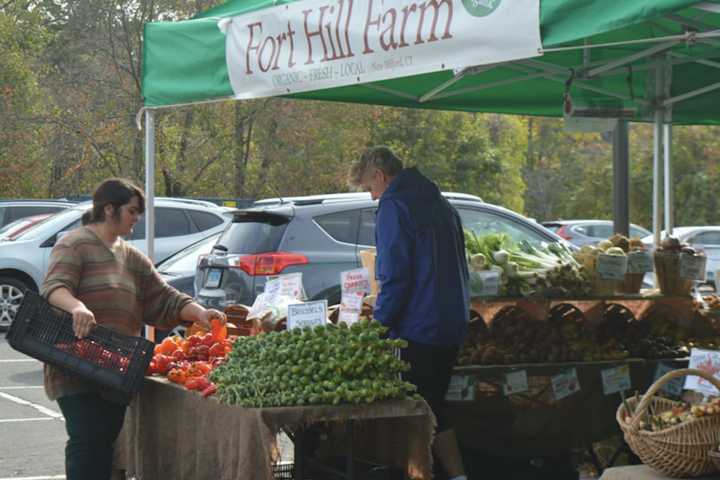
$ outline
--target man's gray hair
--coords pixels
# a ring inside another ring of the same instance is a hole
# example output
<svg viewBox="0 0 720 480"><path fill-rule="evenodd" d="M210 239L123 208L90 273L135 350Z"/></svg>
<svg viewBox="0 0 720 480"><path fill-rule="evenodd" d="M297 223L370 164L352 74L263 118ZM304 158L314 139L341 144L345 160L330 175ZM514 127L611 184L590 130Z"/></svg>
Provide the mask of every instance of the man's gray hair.
<svg viewBox="0 0 720 480"><path fill-rule="evenodd" d="M364 175L372 168L376 168L382 171L389 176L396 176L403 168L403 163L392 151L389 147L383 146L375 146L365 150L361 155L351 166L349 176L349 183L356 187L361 185Z"/></svg>

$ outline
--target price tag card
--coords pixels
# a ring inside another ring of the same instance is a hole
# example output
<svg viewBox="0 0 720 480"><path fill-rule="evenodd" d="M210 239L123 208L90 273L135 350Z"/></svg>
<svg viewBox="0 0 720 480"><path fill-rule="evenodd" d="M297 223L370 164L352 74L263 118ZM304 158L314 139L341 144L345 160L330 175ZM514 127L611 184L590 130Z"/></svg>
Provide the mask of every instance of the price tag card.
<svg viewBox="0 0 720 480"><path fill-rule="evenodd" d="M629 254L628 255L628 260L627 273L645 273L653 271L653 260L651 255L647 252L634 252Z"/></svg>
<svg viewBox="0 0 720 480"><path fill-rule="evenodd" d="M622 391L629 390L631 386L630 370L628 365L624 365L613 368L603 369L601 373L604 395L610 395Z"/></svg>
<svg viewBox="0 0 720 480"><path fill-rule="evenodd" d="M341 287L342 295L358 292L369 294L371 293L371 287L368 269L363 268L362 268L341 272Z"/></svg>
<svg viewBox="0 0 720 480"><path fill-rule="evenodd" d="M255 300L248 313L247 317L250 318L257 317L264 309L265 303L264 298L264 294L260 294L256 296Z"/></svg>
<svg viewBox="0 0 720 480"><path fill-rule="evenodd" d="M293 298L299 300L304 300L304 291L302 283L302 272L297 272L295 273L279 275L278 279L280 283L280 290L279 295Z"/></svg>
<svg viewBox="0 0 720 480"><path fill-rule="evenodd" d="M475 398L475 394L474 385L470 376L460 375L453 375L451 378L450 385L446 394L446 400L451 401L473 401Z"/></svg>
<svg viewBox="0 0 720 480"><path fill-rule="evenodd" d="M692 280L705 281L707 256L702 255L696 255L682 254L680 258L680 277Z"/></svg>
<svg viewBox="0 0 720 480"><path fill-rule="evenodd" d="M668 382L661 387L661 390L671 395L676 397L680 397L682 393L683 389L683 377L678 377ZM657 366L654 378L654 382L667 373L674 370L671 366L664 363L659 363Z"/></svg>
<svg viewBox="0 0 720 480"><path fill-rule="evenodd" d="M277 304L281 294L281 284L280 279L277 278L266 281L264 288L264 300L265 306L271 306Z"/></svg>
<svg viewBox="0 0 720 480"><path fill-rule="evenodd" d="M506 396L514 394L521 393L528 391L528 385L527 370L518 370L510 372L505 375L505 383L503 386L503 391Z"/></svg>
<svg viewBox="0 0 720 480"><path fill-rule="evenodd" d="M551 380L554 396L556 400L560 400L580 391L580 385L577 376L576 368L571 368L559 374L552 376Z"/></svg>
<svg viewBox="0 0 720 480"><path fill-rule="evenodd" d="M288 312L287 327L289 331L296 328L311 328L327 324L327 300L320 300L311 302L292 304L288 304Z"/></svg>
<svg viewBox="0 0 720 480"><path fill-rule="evenodd" d="M698 349L692 348L691 353L690 360L688 368L695 369L699 369L711 374L716 378L720 379L720 352L711 350ZM695 376L687 376L685 380L684 388L702 393L706 395L718 395L718 390L709 382L703 378Z"/></svg>
<svg viewBox="0 0 720 480"><path fill-rule="evenodd" d="M344 322L349 326L358 321L362 309L362 305L364 296L364 292L356 292L352 293L346 293L342 295L338 320L338 323Z"/></svg>
<svg viewBox="0 0 720 480"><path fill-rule="evenodd" d="M625 273L627 272L627 266L628 260L627 256L599 254L597 261L597 270L600 277L605 280L624 280Z"/></svg>

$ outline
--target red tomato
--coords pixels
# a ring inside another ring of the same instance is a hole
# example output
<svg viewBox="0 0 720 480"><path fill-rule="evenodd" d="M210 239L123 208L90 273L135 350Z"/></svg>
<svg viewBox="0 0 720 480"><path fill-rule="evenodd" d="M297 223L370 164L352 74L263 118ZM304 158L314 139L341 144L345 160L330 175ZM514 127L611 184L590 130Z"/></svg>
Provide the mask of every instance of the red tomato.
<svg viewBox="0 0 720 480"><path fill-rule="evenodd" d="M167 376L168 380L174 383L181 384L182 386L186 382L187 376L186 372L183 370L178 368L174 368L168 372Z"/></svg>
<svg viewBox="0 0 720 480"><path fill-rule="evenodd" d="M183 350L179 349L172 354L172 358L176 361L180 361L185 360L186 356L185 352Z"/></svg>
<svg viewBox="0 0 720 480"><path fill-rule="evenodd" d="M214 343L210 348L208 352L208 356L211 357L224 357L226 353L226 349L224 345L221 343Z"/></svg>
<svg viewBox="0 0 720 480"><path fill-rule="evenodd" d="M150 376L157 373L157 370L155 362L151 360L151 362L150 362L147 370L146 371L146 376Z"/></svg>
<svg viewBox="0 0 720 480"><path fill-rule="evenodd" d="M212 334L210 333L205 333L202 337L201 341L202 345L206 345L207 347L211 347L215 341Z"/></svg>
<svg viewBox="0 0 720 480"><path fill-rule="evenodd" d="M202 376L194 376L188 377L185 383L185 387L190 390L202 391L210 385L209 381L206 377Z"/></svg>
<svg viewBox="0 0 720 480"><path fill-rule="evenodd" d="M172 358L172 357L162 354L158 354L153 357L156 367L157 373L164 375L168 372Z"/></svg>
<svg viewBox="0 0 720 480"><path fill-rule="evenodd" d="M207 388L206 388L201 392L202 396L206 398L213 395L217 392L217 387L214 383L210 382Z"/></svg>

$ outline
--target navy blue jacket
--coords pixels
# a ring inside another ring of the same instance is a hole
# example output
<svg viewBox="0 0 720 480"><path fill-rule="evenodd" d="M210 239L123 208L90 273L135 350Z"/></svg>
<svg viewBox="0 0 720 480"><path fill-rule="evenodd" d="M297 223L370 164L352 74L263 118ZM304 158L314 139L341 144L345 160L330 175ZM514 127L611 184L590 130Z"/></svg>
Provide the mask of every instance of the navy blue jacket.
<svg viewBox="0 0 720 480"><path fill-rule="evenodd" d="M381 286L373 316L389 329L392 336L424 344L451 347L460 345L466 331L469 315L468 273L462 227L458 213L441 194L437 186L414 168L406 168L397 175L380 198L376 222L376 277Z"/></svg>

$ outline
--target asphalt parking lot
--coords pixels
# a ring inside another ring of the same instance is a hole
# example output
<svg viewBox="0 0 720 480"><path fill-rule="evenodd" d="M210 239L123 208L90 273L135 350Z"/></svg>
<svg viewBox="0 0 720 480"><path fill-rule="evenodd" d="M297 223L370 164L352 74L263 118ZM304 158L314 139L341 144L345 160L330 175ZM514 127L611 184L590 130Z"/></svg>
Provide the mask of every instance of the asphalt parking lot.
<svg viewBox="0 0 720 480"><path fill-rule="evenodd" d="M66 437L64 421L56 403L48 400L42 387L42 363L13 350L6 341L4 332L0 332L0 480L39 480L64 479L64 448Z"/></svg>

